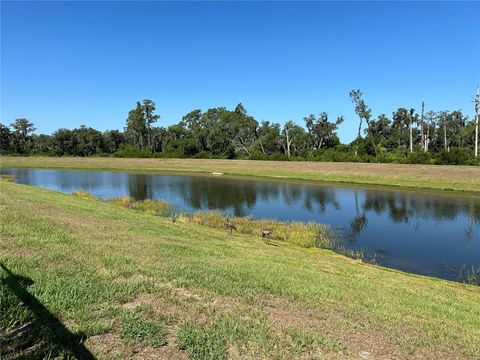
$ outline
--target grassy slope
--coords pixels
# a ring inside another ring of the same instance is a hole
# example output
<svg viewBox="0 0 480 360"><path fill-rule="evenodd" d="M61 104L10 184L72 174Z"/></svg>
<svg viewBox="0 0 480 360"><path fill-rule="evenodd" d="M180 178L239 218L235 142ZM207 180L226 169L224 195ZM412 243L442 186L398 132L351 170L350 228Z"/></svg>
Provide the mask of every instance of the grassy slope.
<svg viewBox="0 0 480 360"><path fill-rule="evenodd" d="M1 181L1 224L0 261L13 272L32 279L35 283L27 289L71 330L89 335L85 345L101 358L126 357L136 352L137 356L185 358L188 348L191 357L214 353L245 358L312 358L316 355L329 358L357 358L362 351L378 357L414 358L419 357L480 358L480 288L431 278L416 276L361 263L326 250L301 248L276 242L276 246L269 245L257 238L191 224L172 225L169 220L59 193ZM17 308L2 316L18 317ZM6 274L0 268L0 279Z"/></svg>
<svg viewBox="0 0 480 360"><path fill-rule="evenodd" d="M238 175L263 176L281 178L347 182L347 183L398 186L420 188L480 192L480 167L468 166L441 166L419 165L381 164L349 163L291 162L252 161L238 160L167 159L130 159L108 158L59 158L37 157L0 157L0 164L4 167L25 167L120 170L171 171L184 171L209 173L216 172Z"/></svg>

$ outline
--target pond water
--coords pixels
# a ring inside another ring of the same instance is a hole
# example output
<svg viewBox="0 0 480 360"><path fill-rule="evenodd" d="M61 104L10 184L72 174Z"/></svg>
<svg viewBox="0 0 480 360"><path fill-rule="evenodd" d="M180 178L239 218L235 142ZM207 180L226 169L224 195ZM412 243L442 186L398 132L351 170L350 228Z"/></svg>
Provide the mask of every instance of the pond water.
<svg viewBox="0 0 480 360"><path fill-rule="evenodd" d="M385 188L348 186L296 181L286 181L220 176L114 172L3 168L0 173L14 175L16 182L69 193L82 190L101 197L130 196L136 199L164 199L175 205L177 211L188 211L216 209L232 215L260 218L272 218L284 221L311 221L326 224L339 231L347 248L375 252L377 264L414 273L456 280L461 267L480 267L480 195L443 192L414 191Z"/></svg>

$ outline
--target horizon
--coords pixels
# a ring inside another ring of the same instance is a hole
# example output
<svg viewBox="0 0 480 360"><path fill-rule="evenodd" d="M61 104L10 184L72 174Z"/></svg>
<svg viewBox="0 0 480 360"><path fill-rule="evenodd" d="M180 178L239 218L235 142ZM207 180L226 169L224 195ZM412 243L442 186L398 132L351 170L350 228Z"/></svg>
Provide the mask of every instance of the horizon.
<svg viewBox="0 0 480 360"><path fill-rule="evenodd" d="M123 129L129 110L146 97L155 101L160 119L156 126L168 126L181 120L182 116L195 109L206 110L213 107L232 109L240 102L257 121L268 120L282 124L289 120L303 125L303 116L327 112L332 120L343 114L345 120L337 132L342 142L350 142L355 138L358 119L348 95L349 90L360 88L374 118L383 113L389 117L399 107L420 109L421 101L425 100L425 111L461 110L472 119L474 114L473 98L480 79L480 6L479 2L403 3L396 2L288 3L197 3L146 2L138 3L112 2L105 3L1 2L1 122L8 125L17 118L26 117L36 125L38 133L52 134L57 128L76 128L83 125L100 130ZM392 22L392 17L403 22Z"/></svg>

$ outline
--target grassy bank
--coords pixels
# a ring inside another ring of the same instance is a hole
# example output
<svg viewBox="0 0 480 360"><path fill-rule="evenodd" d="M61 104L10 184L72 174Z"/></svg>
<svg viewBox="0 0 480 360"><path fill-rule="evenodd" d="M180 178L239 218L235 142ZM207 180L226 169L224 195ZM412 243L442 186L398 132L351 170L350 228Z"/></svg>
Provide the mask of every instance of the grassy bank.
<svg viewBox="0 0 480 360"><path fill-rule="evenodd" d="M1 167L29 167L75 169L145 171L164 171L214 173L282 178L311 180L333 182L342 182L356 184L382 185L444 190L454 190L480 192L480 167L468 166L441 166L419 165L383 164L350 163L292 162L229 160L175 159L133 159L111 158L62 158L40 157L0 157Z"/></svg>
<svg viewBox="0 0 480 360"><path fill-rule="evenodd" d="M85 358L226 358L356 358L363 356L373 358L478 358L480 354L480 288L436 279L406 274L355 261L326 250L300 247L272 239L268 243L256 236L240 234L190 223L173 224L170 219L33 187L1 181L0 296L0 350L7 353L23 345L26 352L40 356L46 352L80 354Z"/></svg>

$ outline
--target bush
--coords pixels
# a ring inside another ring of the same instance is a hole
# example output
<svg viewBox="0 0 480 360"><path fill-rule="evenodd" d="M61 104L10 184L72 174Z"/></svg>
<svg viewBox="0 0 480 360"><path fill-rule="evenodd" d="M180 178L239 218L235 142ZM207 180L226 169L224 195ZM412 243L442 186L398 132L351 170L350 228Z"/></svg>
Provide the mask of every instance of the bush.
<svg viewBox="0 0 480 360"><path fill-rule="evenodd" d="M460 148L453 148L448 151L444 150L438 153L435 158L435 163L442 165L465 165L469 164L469 162L473 160L472 155L473 157L473 153L470 149Z"/></svg>
<svg viewBox="0 0 480 360"><path fill-rule="evenodd" d="M419 152L415 152L409 153L406 159L406 163L413 164L431 164L432 162L432 158L430 153L421 151Z"/></svg>

